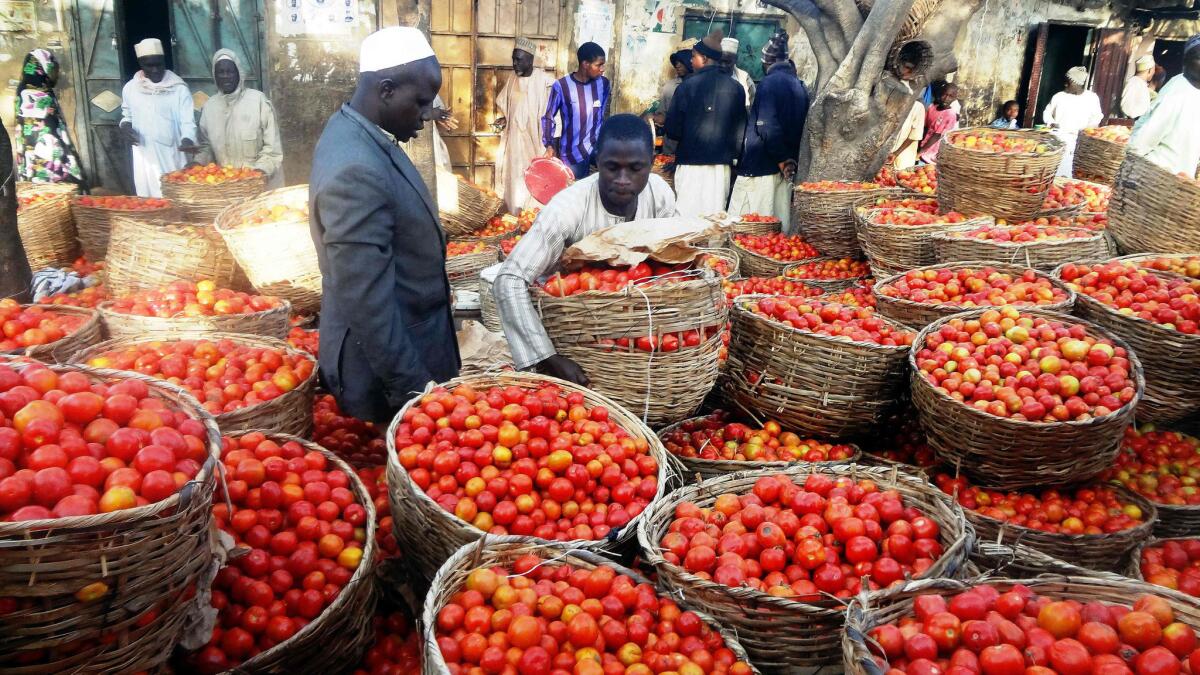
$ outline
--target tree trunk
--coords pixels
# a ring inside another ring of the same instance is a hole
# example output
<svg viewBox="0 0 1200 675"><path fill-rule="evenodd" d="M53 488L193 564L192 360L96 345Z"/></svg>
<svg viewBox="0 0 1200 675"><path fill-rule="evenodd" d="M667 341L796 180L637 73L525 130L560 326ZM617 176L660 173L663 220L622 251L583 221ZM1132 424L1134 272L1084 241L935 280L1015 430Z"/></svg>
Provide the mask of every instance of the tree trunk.
<svg viewBox="0 0 1200 675"><path fill-rule="evenodd" d="M7 130L0 132L0 176L6 177L0 188L0 298L14 298L21 302L28 302L30 298L31 272L18 230L16 210L17 206L12 148Z"/></svg>

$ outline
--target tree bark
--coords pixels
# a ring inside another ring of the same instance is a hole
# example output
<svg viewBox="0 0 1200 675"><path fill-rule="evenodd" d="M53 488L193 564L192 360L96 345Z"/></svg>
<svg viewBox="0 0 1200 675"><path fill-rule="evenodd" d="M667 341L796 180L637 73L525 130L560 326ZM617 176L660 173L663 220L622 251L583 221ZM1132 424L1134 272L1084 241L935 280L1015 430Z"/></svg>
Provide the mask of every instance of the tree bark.
<svg viewBox="0 0 1200 675"><path fill-rule="evenodd" d="M0 134L0 177L5 177L0 187L0 298L14 298L21 302L28 302L30 298L31 272L19 234L16 211L17 205L12 148L7 130L3 130Z"/></svg>

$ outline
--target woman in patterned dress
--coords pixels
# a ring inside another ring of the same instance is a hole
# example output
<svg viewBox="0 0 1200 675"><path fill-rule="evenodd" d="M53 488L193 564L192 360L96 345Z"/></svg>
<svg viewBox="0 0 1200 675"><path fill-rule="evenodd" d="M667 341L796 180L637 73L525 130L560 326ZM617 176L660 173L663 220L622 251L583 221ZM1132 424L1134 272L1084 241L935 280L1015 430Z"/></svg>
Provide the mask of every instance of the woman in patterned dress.
<svg viewBox="0 0 1200 675"><path fill-rule="evenodd" d="M16 94L15 111L17 127L18 180L45 183L69 182L83 184L81 165L68 133L54 90L59 73L59 65L52 53L44 49L35 49L26 56Z"/></svg>

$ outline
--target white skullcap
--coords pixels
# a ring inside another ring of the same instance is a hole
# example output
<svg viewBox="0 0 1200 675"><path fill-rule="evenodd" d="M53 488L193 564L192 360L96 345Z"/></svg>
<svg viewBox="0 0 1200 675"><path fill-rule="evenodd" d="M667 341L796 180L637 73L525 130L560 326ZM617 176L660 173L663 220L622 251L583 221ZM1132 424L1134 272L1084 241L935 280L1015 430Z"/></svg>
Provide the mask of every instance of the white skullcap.
<svg viewBox="0 0 1200 675"><path fill-rule="evenodd" d="M1088 75L1087 69L1082 66L1077 66L1068 70L1065 77L1071 82L1081 87L1086 86Z"/></svg>
<svg viewBox="0 0 1200 675"><path fill-rule="evenodd" d="M1136 68L1136 72L1140 73L1145 71L1154 69L1156 64L1152 55L1145 55L1135 61Z"/></svg>
<svg viewBox="0 0 1200 675"><path fill-rule="evenodd" d="M736 54L741 43L736 38L726 37L721 40L721 51L726 54Z"/></svg>
<svg viewBox="0 0 1200 675"><path fill-rule="evenodd" d="M146 38L134 46L136 58L159 55L164 55L164 51L162 43L158 38Z"/></svg>
<svg viewBox="0 0 1200 675"><path fill-rule="evenodd" d="M393 26L376 31L363 40L360 50L360 72L376 72L390 69L426 58L436 56L428 40L420 30L411 27Z"/></svg>

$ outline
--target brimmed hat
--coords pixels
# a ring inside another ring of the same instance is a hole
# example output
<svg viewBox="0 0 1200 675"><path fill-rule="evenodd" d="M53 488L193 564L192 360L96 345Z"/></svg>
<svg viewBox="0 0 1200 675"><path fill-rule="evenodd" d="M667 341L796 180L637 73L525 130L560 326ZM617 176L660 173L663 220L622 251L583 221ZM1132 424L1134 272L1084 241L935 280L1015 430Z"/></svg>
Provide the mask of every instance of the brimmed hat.
<svg viewBox="0 0 1200 675"><path fill-rule="evenodd" d="M716 29L695 45L693 50L711 59L720 59L722 56L722 50L721 45L724 35L722 29Z"/></svg>

